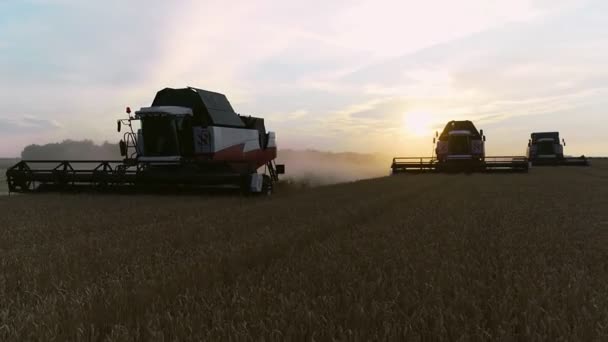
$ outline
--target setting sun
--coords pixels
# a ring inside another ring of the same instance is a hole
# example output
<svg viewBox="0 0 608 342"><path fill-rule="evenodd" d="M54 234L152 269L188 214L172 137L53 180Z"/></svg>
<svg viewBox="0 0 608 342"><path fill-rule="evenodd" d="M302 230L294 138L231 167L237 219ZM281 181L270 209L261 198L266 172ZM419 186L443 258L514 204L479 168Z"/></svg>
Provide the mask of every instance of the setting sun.
<svg viewBox="0 0 608 342"><path fill-rule="evenodd" d="M432 135L432 121L431 123L432 115L428 112L410 112L405 114L403 124L406 132L414 136L419 137L423 137Z"/></svg>

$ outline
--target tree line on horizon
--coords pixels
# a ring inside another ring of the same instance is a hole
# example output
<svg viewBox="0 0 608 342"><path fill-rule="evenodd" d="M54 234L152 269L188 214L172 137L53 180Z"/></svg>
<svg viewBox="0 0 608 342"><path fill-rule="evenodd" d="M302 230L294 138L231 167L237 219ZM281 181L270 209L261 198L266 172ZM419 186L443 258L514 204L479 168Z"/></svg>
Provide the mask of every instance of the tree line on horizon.
<svg viewBox="0 0 608 342"><path fill-rule="evenodd" d="M121 159L118 144L106 142L101 144L97 144L91 140L83 140L79 141L71 140L65 140L58 143L50 143L42 145L32 144L25 147L21 153L21 158L25 160L76 160L113 159Z"/></svg>
<svg viewBox="0 0 608 342"><path fill-rule="evenodd" d="M98 144L91 140L68 140L57 143L50 143L41 145L33 144L26 146L21 153L21 159L28 160L76 160L117 159L121 159L118 144L115 143L105 142ZM379 156L372 154L349 152L331 152L312 149L297 150L293 149L279 149L278 154L280 159L284 159L291 160L299 158L312 158L321 161L335 162L337 161L359 163L369 162L372 159L377 159Z"/></svg>

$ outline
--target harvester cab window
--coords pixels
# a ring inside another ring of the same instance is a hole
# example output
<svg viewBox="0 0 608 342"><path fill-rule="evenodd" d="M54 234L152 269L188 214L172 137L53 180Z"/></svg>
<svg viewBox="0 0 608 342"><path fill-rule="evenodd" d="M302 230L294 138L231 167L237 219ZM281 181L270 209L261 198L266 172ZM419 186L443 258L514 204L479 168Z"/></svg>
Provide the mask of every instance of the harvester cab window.
<svg viewBox="0 0 608 342"><path fill-rule="evenodd" d="M190 156L194 154L194 144L193 129L192 120L190 116L185 116L185 117L177 119L177 133L179 140L179 146L181 149L180 155L185 156Z"/></svg>
<svg viewBox="0 0 608 342"><path fill-rule="evenodd" d="M471 153L470 138L468 135L453 135L449 137L448 148L450 154L459 155L465 155Z"/></svg>
<svg viewBox="0 0 608 342"><path fill-rule="evenodd" d="M555 153L554 148L554 142L552 141L542 141L537 143L538 148L537 153L542 155L553 154Z"/></svg>
<svg viewBox="0 0 608 342"><path fill-rule="evenodd" d="M176 129L176 123L173 117L148 117L142 120L142 128L144 139L144 152L146 156L172 156L179 155L179 148Z"/></svg>

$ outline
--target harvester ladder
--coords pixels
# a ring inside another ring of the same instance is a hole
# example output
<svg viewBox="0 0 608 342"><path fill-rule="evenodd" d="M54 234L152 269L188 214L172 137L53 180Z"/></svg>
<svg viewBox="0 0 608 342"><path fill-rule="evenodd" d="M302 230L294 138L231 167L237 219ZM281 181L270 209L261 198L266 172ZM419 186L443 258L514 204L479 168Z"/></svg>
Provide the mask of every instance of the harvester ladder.
<svg viewBox="0 0 608 342"><path fill-rule="evenodd" d="M132 122L134 119L130 115L128 119L123 119L119 120L119 132L122 124L128 127L130 131L125 132L123 136L123 140L125 145L125 159L133 159L138 157L138 140L137 133L134 132ZM134 150L134 153L129 153L130 148ZM128 113L130 113L130 109L128 107Z"/></svg>
<svg viewBox="0 0 608 342"><path fill-rule="evenodd" d="M275 167L272 161L268 161L266 165L268 172L272 180L275 182L279 181L278 175L276 171Z"/></svg>
<svg viewBox="0 0 608 342"><path fill-rule="evenodd" d="M137 137L135 133L133 132L126 132L124 135L124 140L126 144L127 155L127 159L128 158L132 159L137 156L138 152L138 146ZM129 154L128 150L133 149L134 151L133 153Z"/></svg>

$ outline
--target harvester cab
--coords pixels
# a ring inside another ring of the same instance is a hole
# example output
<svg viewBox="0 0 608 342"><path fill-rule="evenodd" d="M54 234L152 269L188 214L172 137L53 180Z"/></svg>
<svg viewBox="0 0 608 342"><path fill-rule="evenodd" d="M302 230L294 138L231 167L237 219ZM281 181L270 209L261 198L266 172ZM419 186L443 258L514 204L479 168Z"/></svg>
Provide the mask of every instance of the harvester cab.
<svg viewBox="0 0 608 342"><path fill-rule="evenodd" d="M135 112L135 117L129 117L127 121L130 131L126 132L120 143L120 149L121 155L128 159L136 159L140 161L156 162L161 161L172 161L177 163L183 158L191 157L193 153L194 139L192 121L192 111L189 107L171 106L155 106L151 107L145 107ZM135 134L133 130L133 121L140 121L140 127ZM123 120L119 120L119 126Z"/></svg>
<svg viewBox="0 0 608 342"><path fill-rule="evenodd" d="M589 162L585 156L577 157L568 157L564 156L564 148L566 145L565 139L560 140L559 132L536 132L531 134L531 136L528 142L527 156L533 166L588 166Z"/></svg>
<svg viewBox="0 0 608 342"><path fill-rule="evenodd" d="M436 144L435 151L438 162L444 164L452 161L457 162L463 161L467 163L483 161L485 155L483 130L478 131L470 121L451 121L439 136Z"/></svg>
<svg viewBox="0 0 608 342"><path fill-rule="evenodd" d="M394 157L391 167L393 174L404 173L449 172L527 172L529 164L525 156L496 156L488 157L485 153L485 143L486 139L483 130L478 130L471 121L449 121L440 135L437 131L433 142L434 146L433 150L435 155L428 157Z"/></svg>
<svg viewBox="0 0 608 342"><path fill-rule="evenodd" d="M22 161L7 171L10 192L23 192L32 190L36 185L57 185L61 187L94 185L99 187L118 186L147 186L160 185L192 188L199 187L217 187L236 186L250 193L271 193L274 185L285 170L284 165L276 165L277 150L275 133L266 131L264 119L240 115L235 112L224 94L189 87L181 89L166 88L157 92L151 106L138 109L132 116L131 109L127 107L127 118L118 120L116 129L120 132L128 126L119 145L123 161L82 161ZM263 167L264 173L258 173Z"/></svg>

